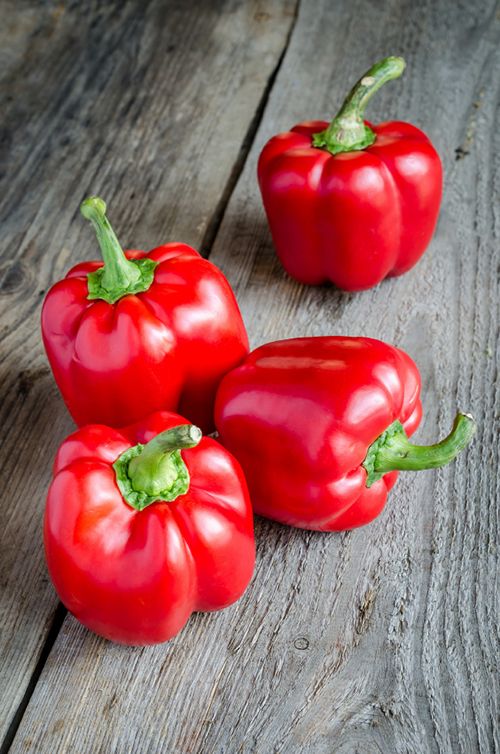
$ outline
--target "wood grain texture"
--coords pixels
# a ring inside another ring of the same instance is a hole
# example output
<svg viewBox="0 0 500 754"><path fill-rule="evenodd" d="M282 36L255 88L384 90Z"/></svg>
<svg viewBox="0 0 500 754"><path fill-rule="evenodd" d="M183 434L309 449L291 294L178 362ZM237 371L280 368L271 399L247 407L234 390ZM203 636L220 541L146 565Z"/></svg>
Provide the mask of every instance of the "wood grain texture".
<svg viewBox="0 0 500 754"><path fill-rule="evenodd" d="M384 3L302 0L298 20L244 171L229 204L211 256L234 283L254 345L278 337L340 333L378 336L404 347L418 362L423 376L425 421L417 437L425 443L445 434L457 407L474 411L480 428L473 447L453 465L441 471L402 476L382 516L367 528L332 536L294 530L261 520L257 521L258 561L253 584L239 603L222 613L195 616L182 634L165 646L137 650L114 646L86 632L71 618L66 619L42 673L11 749L15 752L142 752L294 754L436 754L489 754L500 749L498 729L498 435L499 405L498 362L499 109L500 19L495 3L389 1ZM350 84L379 56L403 53L409 65L403 81L388 85L370 108L373 121L385 114L415 122L429 133L443 158L446 178L443 208L436 236L426 256L410 274L362 294L343 294L329 287L305 288L288 279L275 259L254 179L258 153L268 137L300 120L330 116Z"/></svg>
<svg viewBox="0 0 500 754"><path fill-rule="evenodd" d="M157 1L153 2L100 3L2 2L0 39L2 118L0 149L0 215L2 222L0 269L1 362L0 453L4 502L0 509L0 620L2 629L0 639L0 742L27 688L55 616L57 600L46 574L41 537L41 519L54 451L72 426L50 375L40 340L39 315L44 292L77 260L97 256L94 235L77 213L79 202L87 193L103 193L120 239L136 248L148 248L170 240L181 240L200 247L216 218L251 124L285 46L294 17L294 1L280 0L271 3L227 1L208 3Z"/></svg>

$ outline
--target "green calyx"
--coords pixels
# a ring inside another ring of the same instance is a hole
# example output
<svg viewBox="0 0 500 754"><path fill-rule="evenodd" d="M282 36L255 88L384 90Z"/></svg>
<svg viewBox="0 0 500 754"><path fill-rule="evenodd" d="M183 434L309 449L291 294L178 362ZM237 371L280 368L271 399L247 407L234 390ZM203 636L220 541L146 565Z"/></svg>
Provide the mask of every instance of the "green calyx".
<svg viewBox="0 0 500 754"><path fill-rule="evenodd" d="M130 448L120 455L113 465L118 486L125 501L135 510L140 511L156 501L171 502L188 491L190 482L189 472L181 456L181 449L196 447L202 438L202 431L194 425L179 425L161 433L145 445L139 444Z"/></svg>
<svg viewBox="0 0 500 754"><path fill-rule="evenodd" d="M373 442L362 465L367 473L366 486L369 487L386 473L396 470L410 470L415 471L443 466L451 461L469 444L476 430L476 425L473 417L468 414L459 413L455 418L451 433L443 440L436 444L428 446L420 446L411 444L401 423L397 420Z"/></svg>
<svg viewBox="0 0 500 754"><path fill-rule="evenodd" d="M144 292L148 290L154 279L154 271L158 263L148 258L136 260L128 260L106 216L106 203L98 197L93 196L84 200L80 207L82 215L91 222L96 233L104 262L104 266L88 275L88 300L101 299L112 304L124 296Z"/></svg>
<svg viewBox="0 0 500 754"><path fill-rule="evenodd" d="M364 122L364 111L370 99L377 90L387 82L400 77L405 68L405 61L400 57L387 57L373 65L355 85L346 98L339 112L326 129L313 135L313 146L324 149L334 155L341 153L362 150L374 143L376 138L375 133Z"/></svg>

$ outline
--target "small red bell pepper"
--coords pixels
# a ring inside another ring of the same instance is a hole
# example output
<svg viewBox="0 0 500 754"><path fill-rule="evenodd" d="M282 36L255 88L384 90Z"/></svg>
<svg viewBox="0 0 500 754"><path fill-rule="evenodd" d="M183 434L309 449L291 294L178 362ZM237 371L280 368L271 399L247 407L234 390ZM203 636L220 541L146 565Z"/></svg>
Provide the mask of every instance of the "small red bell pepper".
<svg viewBox="0 0 500 754"><path fill-rule="evenodd" d="M474 420L466 414L458 414L451 434L439 444L426 447L412 445L408 439L421 420L420 377L414 362L403 351L377 340L345 337L313 337L287 340L267 344L250 353L242 365L226 375L219 388L216 403L216 423L222 442L240 462L246 475L254 510L259 514L296 527L326 531L350 529L368 523L380 513L399 470L417 470L441 466L452 460L469 442L475 430Z"/></svg>
<svg viewBox="0 0 500 754"><path fill-rule="evenodd" d="M106 205L96 196L83 201L81 211L94 225L104 262L85 262L74 267L63 280L55 284L47 294L42 311L42 334L49 362L69 411L78 425L95 422L117 427L134 422L158 409L179 410L206 432L213 430L213 405L217 386L223 375L242 360L248 351L248 338L234 295L225 277L217 267L185 244L173 243L158 247L149 252L131 251L124 253L105 215Z"/></svg>
<svg viewBox="0 0 500 754"><path fill-rule="evenodd" d="M401 75L405 65L402 58L389 57L374 65L354 87L331 123L320 121L302 123L270 139L261 153L258 165L258 179L276 251L286 271L301 283L320 284L329 281L344 290L353 291L373 287L387 276L401 275L415 265L429 243L436 225L442 193L442 168L438 154L425 134L413 125L402 122L388 122L375 126L363 120L363 113L370 98L384 83Z"/></svg>
<svg viewBox="0 0 500 754"><path fill-rule="evenodd" d="M180 631L193 611L215 611L234 603L245 591L253 572L255 552L251 506L244 476L236 460L212 438L201 438L201 431L176 414L158 411L140 423L120 430L100 425L88 425L66 438L58 452L46 505L44 531L46 556L50 575L62 602L85 627L109 639L126 644L142 645L166 641Z"/></svg>

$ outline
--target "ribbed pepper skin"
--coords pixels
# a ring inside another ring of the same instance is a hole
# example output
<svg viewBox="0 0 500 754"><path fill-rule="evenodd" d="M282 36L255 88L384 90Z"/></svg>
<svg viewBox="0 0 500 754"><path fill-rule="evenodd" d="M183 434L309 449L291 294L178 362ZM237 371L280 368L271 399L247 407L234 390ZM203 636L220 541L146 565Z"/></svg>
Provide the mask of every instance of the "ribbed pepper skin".
<svg viewBox="0 0 500 754"><path fill-rule="evenodd" d="M167 641L181 630L193 611L219 610L234 602L243 594L252 576L255 556L252 509L244 476L237 461L213 439L204 437L198 446L181 452L190 476L189 491L170 502L158 501L139 511L126 504L117 485L113 464L120 455L138 443L145 443L164 431L187 421L171 412L157 412L137 424L120 430L100 425L88 425L69 436L60 447L54 464L54 476L48 495L45 514L44 535L47 564L53 583L64 605L89 629L111 640L125 644L142 645Z"/></svg>
<svg viewBox="0 0 500 754"><path fill-rule="evenodd" d="M221 383L216 399L216 424L222 442L241 464L248 482L253 506L256 513L292 526L325 531L351 529L368 523L382 511L390 489L396 481L397 472L388 473L368 488L363 463L369 447L394 421L400 420L408 436L414 432L421 420L420 379L416 365L403 351L375 339L342 337L314 337L293 339L266 344L249 354L243 364L228 374Z"/></svg>
<svg viewBox="0 0 500 754"><path fill-rule="evenodd" d="M217 386L225 373L241 362L248 351L248 338L234 294L221 271L186 244L170 243L148 252L130 251L125 254L130 259L148 257L158 262L151 287L145 292L125 296L115 303L88 299L87 275L102 266L102 262L90 262L77 265L48 292L42 311L42 331L45 349L57 383L70 413L78 426L96 422L116 427L134 422L155 411L163 409L179 411L206 432L213 431L213 407Z"/></svg>
<svg viewBox="0 0 500 754"><path fill-rule="evenodd" d="M333 155L323 149L311 146L313 134L324 131L328 122L315 121L297 125L288 132L273 137L262 150L258 165L258 179L276 251L286 271L301 283L318 284L329 282L344 290L353 291L371 288L388 276L401 275L413 267L427 248L436 226L442 193L442 170L440 158L426 135L412 124L397 121L373 125L365 121L377 136L374 144L362 150Z"/></svg>

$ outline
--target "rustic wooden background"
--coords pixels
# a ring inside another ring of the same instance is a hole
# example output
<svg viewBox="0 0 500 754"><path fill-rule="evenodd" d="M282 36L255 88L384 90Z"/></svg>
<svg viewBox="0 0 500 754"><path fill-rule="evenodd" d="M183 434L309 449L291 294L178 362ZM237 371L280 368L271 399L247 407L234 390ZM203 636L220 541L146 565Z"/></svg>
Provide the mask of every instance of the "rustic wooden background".
<svg viewBox="0 0 500 754"><path fill-rule="evenodd" d="M449 754L500 751L498 720L498 367L500 128L500 7L490 0L339 0L62 2L1 0L0 46L2 111L0 184L1 436L0 576L1 598L0 731L4 752L100 752L372 754ZM253 584L240 602L222 613L195 616L181 635L167 645L144 649L115 646L87 632L59 605L45 569L40 530L54 450L73 427L51 378L40 340L39 315L44 292L75 260L96 257L95 241L77 210L81 199L90 192L104 196L123 243L144 249L172 239L191 243L222 267L236 291L254 345L284 336L347 333L381 337L408 350L423 374L425 419L418 436L425 443L445 434L458 407L474 412L480 427L472 448L448 469L401 477L382 516L368 528L338 535L320 535L257 520L258 558ZM255 177L257 155L269 136L301 120L332 116L346 90L373 61L388 54L403 54L409 64L403 80L387 85L370 107L370 119L405 118L428 131L444 161L445 193L438 229L429 251L413 272L362 294L344 294L330 287L305 288L286 277L276 260L263 215Z"/></svg>

